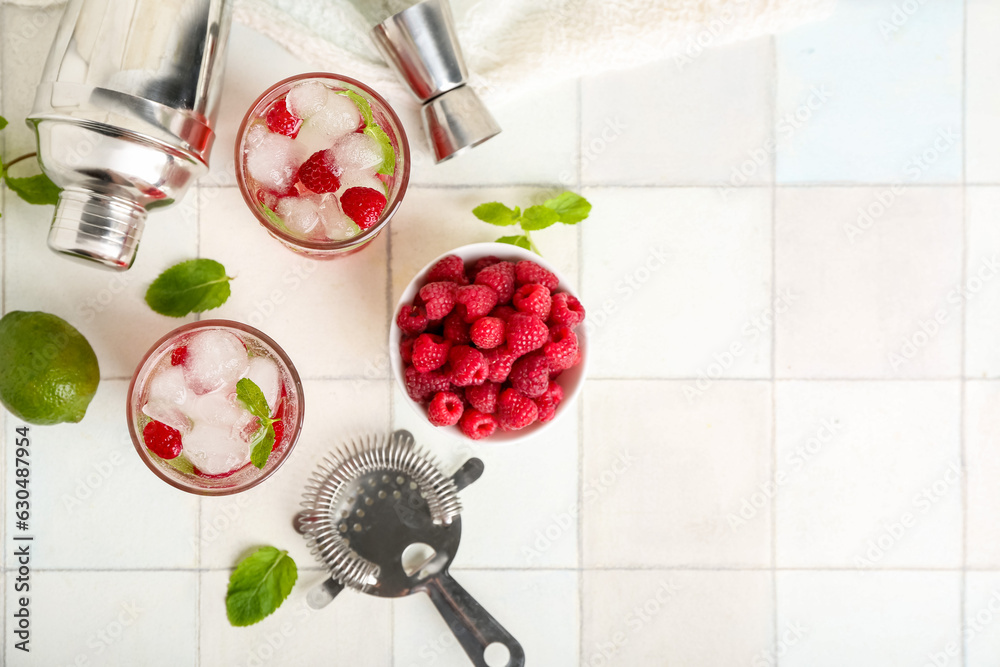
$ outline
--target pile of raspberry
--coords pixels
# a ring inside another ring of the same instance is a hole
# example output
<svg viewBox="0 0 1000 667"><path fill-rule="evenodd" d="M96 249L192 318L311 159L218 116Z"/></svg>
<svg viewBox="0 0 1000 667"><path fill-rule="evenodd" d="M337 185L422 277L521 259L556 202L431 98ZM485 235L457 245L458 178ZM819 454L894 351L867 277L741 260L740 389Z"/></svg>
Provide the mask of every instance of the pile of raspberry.
<svg viewBox="0 0 1000 667"><path fill-rule="evenodd" d="M411 399L427 406L429 421L436 426L458 425L463 433L476 441L493 435L496 430L513 431L552 420L564 393L557 381L558 375L580 362L581 354L575 328L584 320L585 312L578 299L566 292L557 292L558 280L553 273L531 261L508 262L491 255L480 259L467 268L458 256L448 255L435 264L430 270L412 305L403 305L395 321L402 333L400 352L405 368L405 386Z"/></svg>

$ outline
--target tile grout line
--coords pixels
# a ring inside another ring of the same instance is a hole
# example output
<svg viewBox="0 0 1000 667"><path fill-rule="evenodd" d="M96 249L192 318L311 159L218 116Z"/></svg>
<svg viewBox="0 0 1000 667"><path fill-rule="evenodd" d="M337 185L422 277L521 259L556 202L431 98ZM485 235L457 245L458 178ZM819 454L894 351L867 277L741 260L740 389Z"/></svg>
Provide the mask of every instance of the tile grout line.
<svg viewBox="0 0 1000 667"><path fill-rule="evenodd" d="M196 620L196 658L195 662L196 666L200 666L201 650L201 615L202 557L201 522L202 512L202 497L197 497L196 530L197 550L196 548L198 570L196 578Z"/></svg>
<svg viewBox="0 0 1000 667"><path fill-rule="evenodd" d="M694 572L752 572L769 573L773 570L780 572L837 572L864 573L929 572L961 574L962 566L907 566L860 568L856 565L804 565L771 567L767 565L740 564L736 565L700 565L696 563L625 565L602 565L582 567L511 567L490 565L454 567L455 572L519 572L528 573L551 572L671 572L675 571ZM42 567L32 568L32 572L55 573L109 573L132 572L173 572L230 573L233 568L225 567L90 567L84 568ZM1000 574L1000 566L985 567L969 567L967 571ZM320 565L298 567L299 572L328 573L328 569Z"/></svg>
<svg viewBox="0 0 1000 667"><path fill-rule="evenodd" d="M770 392L771 422L770 481L775 480L777 473L777 441L776 352L776 334L778 313L775 312L771 327ZM771 513L771 582L772 604L772 645L777 651L778 641L778 603L777 580L777 492L770 497ZM771 157L771 277L770 304L774 305L777 291L776 256L776 233L777 151ZM771 123L772 141L776 141L778 113L778 88L777 39L773 34L771 38L772 77L771 81L772 93ZM780 657L776 657L776 663L780 664Z"/></svg>
<svg viewBox="0 0 1000 667"><path fill-rule="evenodd" d="M200 183L196 182L193 189L193 193L195 197L194 202L196 222L196 234L195 241L196 245L195 252L195 257L201 258L201 187ZM194 317L195 321L201 321L202 316L202 312L195 312ZM200 536L200 524L199 526L199 538ZM187 196L191 196L190 192ZM199 505L200 507L200 498Z"/></svg>
<svg viewBox="0 0 1000 667"><path fill-rule="evenodd" d="M584 513L582 509L584 469L584 414L585 392L581 391L578 397L577 410L577 470L578 474L577 485L577 507L581 509L577 514L577 549L576 560L578 569L577 576L577 597L578 663L582 664L584 659L584 613L583 540L583 517ZM576 84L577 137L576 191L582 195L583 108L582 99L582 78L578 78ZM583 228L577 227L577 289L582 296L583 261Z"/></svg>
<svg viewBox="0 0 1000 667"><path fill-rule="evenodd" d="M831 377L827 378L803 377L774 378L774 383L839 383L856 382L881 383L962 382L967 381L987 383L1000 383L1000 377L954 377L926 377L922 378L888 377ZM702 378L687 376L603 376L597 377L587 376L587 382L683 382L688 383L697 381ZM361 375L349 375L345 376L300 376L303 382L388 382L394 387L394 377L368 377ZM753 382L770 383L772 378L765 376L763 377L738 377L722 378L712 382L719 383L749 383ZM100 378L102 382L128 382L132 377L113 376Z"/></svg>
<svg viewBox="0 0 1000 667"><path fill-rule="evenodd" d="M6 449L7 436L6 431L8 419L6 412L0 419L0 456L0 479L5 490L4 496L0 501L0 520L4 523L1 531L3 539L0 545L0 573L6 573L7 569L6 555L7 551L7 514L6 489L7 485L6 470ZM6 313L6 284L7 264L6 260L7 238L7 219L4 215L0 220L0 316ZM6 623L7 611L5 602L0 608L0 661L6 660ZM3 94L2 83L8 80L5 74L6 61L3 57L4 49L0 44L0 115L3 115L4 105L6 98ZM6 4L1 4L0 9L0 35L6 35ZM0 156L6 156L6 136L0 132ZM0 215L6 212L6 192L0 192ZM8 581L4 575L1 599L6 600Z"/></svg>
<svg viewBox="0 0 1000 667"><path fill-rule="evenodd" d="M393 275L392 268L392 230L388 226L385 230L386 238L386 293L385 297L390 331L395 322L394 304L392 300L393 289L392 284ZM395 604L389 604L389 640L390 666L396 667L395 642ZM389 419L388 430L390 434L395 428L395 410L394 401L393 378L391 373L389 377L388 406L388 413ZM397 351L391 350L387 351L390 356Z"/></svg>
<svg viewBox="0 0 1000 667"><path fill-rule="evenodd" d="M195 665L200 667L201 661L201 600L202 574L199 561L199 570L196 575L196 584L195 588L196 594L196 604L195 608L196 614L196 625L195 629L196 637L196 644Z"/></svg>
<svg viewBox="0 0 1000 667"><path fill-rule="evenodd" d="M202 650L201 645L201 599L202 573L201 569L202 561L202 542L201 538L202 530L202 513L203 497L197 496L197 502L196 523L195 527L197 544L196 555L196 560L199 570L196 577L196 606L195 611L196 631L196 648L195 663L196 667L200 667ZM201 186L196 181L194 191L195 198L196 236L196 257L201 257L201 236L202 230L201 201ZM195 321L200 321L202 313L195 313Z"/></svg>
<svg viewBox="0 0 1000 667"><path fill-rule="evenodd" d="M899 182L860 181L856 182L836 181L825 182L816 180L815 182L771 183L750 183L740 186L740 189L751 189L766 190L773 186L795 189L881 189L899 186ZM565 183L558 181L546 182L469 183L463 184L410 183L407 190L470 190L532 188L544 190L550 190L564 187ZM718 190L718 184L703 182L677 183L622 183L587 184L587 188L599 190L687 189ZM965 184L957 182L924 182L912 186L913 189L928 188L961 188ZM210 183L199 183L198 186L207 189L236 189L237 185L222 185ZM999 187L1000 182L983 181L967 184L971 187Z"/></svg>
<svg viewBox="0 0 1000 667"><path fill-rule="evenodd" d="M962 537L961 546L961 565L959 600L959 621L958 632L962 640L959 647L960 663L967 667L969 659L964 629L966 625L966 602L968 551L968 482L965 430L966 395L966 370L967 304L963 301L960 326L961 330L960 343L960 375L962 379L959 385L959 422L960 464L962 472L961 483ZM963 0L962 51L962 95L961 136L962 164L961 179L962 183L961 266L961 284L966 285L968 274L969 233L968 226L968 195L966 186L967 178L967 130L966 125L967 103L967 66L968 0Z"/></svg>
<svg viewBox="0 0 1000 667"><path fill-rule="evenodd" d="M1000 382L1000 377L970 377L955 376L951 377L918 377L914 378L898 377L795 377L773 378L774 383L861 382L961 382L968 381L993 383ZM623 382L627 381L652 382L694 382L702 378L687 376L601 376L597 377L587 376L587 382ZM394 377L369 377L362 375L328 376L304 376L300 378L306 382L388 382L394 387ZM772 382L772 378L765 376L763 377L731 377L714 380L715 383L727 383ZM132 376L110 376L101 378L101 382L129 382Z"/></svg>

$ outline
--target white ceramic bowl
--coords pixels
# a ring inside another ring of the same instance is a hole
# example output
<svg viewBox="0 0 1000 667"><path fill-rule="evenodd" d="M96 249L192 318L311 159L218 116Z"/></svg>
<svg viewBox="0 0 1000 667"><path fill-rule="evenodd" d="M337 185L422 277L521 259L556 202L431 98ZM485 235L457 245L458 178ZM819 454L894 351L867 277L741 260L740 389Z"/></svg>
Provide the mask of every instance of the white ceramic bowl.
<svg viewBox="0 0 1000 667"><path fill-rule="evenodd" d="M509 261L531 260L553 273L559 280L558 291L564 291L577 296L564 276L546 260L532 252L509 244L493 243L477 243L460 247L437 257L416 274L403 292L392 314L389 338L389 354L393 374L406 401L423 419L427 419L427 408L412 400L407 393L404 378L404 366L399 350L402 333L395 321L403 304L411 304L431 268L442 258L449 255L457 255L467 264L490 255ZM491 436L479 441L473 441L460 431L459 426L437 427L441 431L467 442L478 442L486 444L521 442L534 437L550 428L568 412L583 384L588 363L587 346L587 337L584 324L574 330L578 339L582 359L576 366L563 372L556 381L563 387L564 396L553 419L544 424L536 423L518 431L504 432L499 429Z"/></svg>

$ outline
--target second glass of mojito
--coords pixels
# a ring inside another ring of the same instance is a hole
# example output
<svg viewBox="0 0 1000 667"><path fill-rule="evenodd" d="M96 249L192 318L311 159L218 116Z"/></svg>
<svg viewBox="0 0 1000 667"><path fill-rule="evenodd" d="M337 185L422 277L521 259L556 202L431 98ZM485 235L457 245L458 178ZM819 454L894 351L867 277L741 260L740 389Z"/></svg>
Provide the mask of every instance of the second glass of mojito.
<svg viewBox="0 0 1000 667"><path fill-rule="evenodd" d="M209 320L181 326L160 339L141 361L131 381L127 398L127 418L132 441L140 457L157 476L178 489L201 495L228 495L252 488L274 473L287 457L297 441L305 412L302 387L297 371L283 350L270 338L255 328L229 320Z"/></svg>

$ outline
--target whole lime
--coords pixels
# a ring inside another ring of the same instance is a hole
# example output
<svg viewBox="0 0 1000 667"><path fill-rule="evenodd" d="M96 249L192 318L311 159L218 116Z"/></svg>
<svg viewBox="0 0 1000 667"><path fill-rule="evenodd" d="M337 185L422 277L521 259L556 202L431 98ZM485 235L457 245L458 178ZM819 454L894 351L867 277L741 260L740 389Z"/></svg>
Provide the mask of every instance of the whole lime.
<svg viewBox="0 0 1000 667"><path fill-rule="evenodd" d="M54 315L42 312L12 311L0 319L0 401L15 416L29 423L41 425L81 421L96 392L100 377L98 362L92 347L81 333L64 320Z"/></svg>

